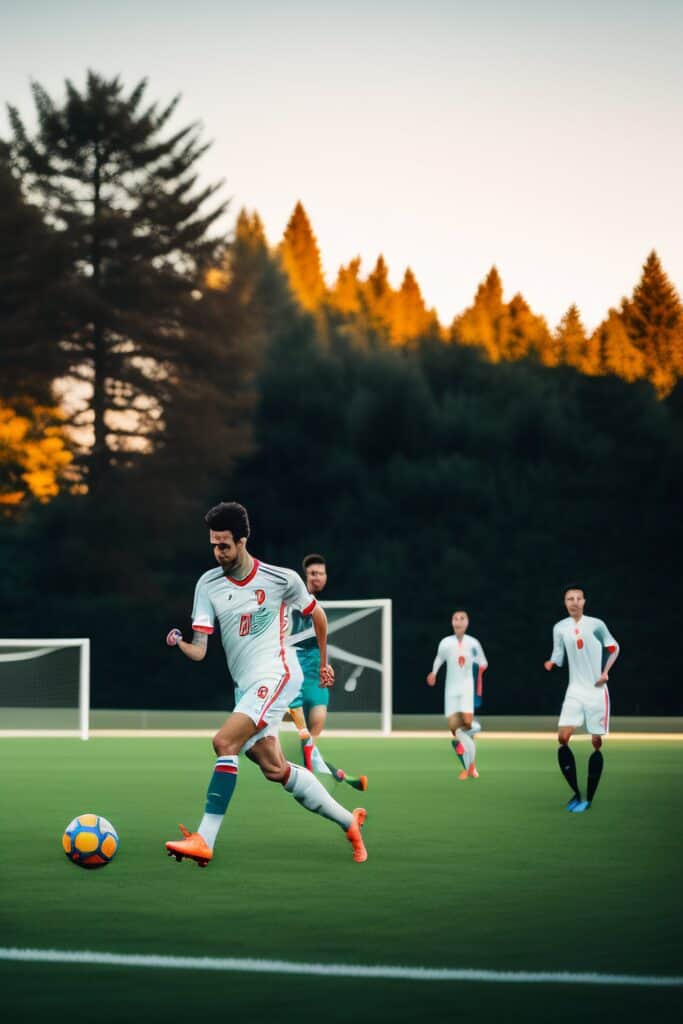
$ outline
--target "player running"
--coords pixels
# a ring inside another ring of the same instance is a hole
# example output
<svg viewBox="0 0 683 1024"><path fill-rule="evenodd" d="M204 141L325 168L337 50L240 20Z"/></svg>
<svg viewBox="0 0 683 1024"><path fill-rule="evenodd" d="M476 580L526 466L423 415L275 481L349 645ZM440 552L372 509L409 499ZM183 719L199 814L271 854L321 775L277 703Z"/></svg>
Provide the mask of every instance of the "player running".
<svg viewBox="0 0 683 1024"><path fill-rule="evenodd" d="M368 858L360 831L367 814L362 807L351 812L339 804L312 773L287 761L278 739L279 725L288 705L300 689L302 674L297 658L288 654L284 642L287 607L311 616L320 652L319 686L326 688L334 684L334 671L327 661L327 620L323 610L294 571L260 562L249 554L246 546L250 531L247 510L236 502L221 502L205 515L210 541L218 567L203 574L196 585L192 616L193 642L184 641L178 629L169 630L166 641L169 646L178 648L192 661L202 661L206 655L208 640L218 622L228 665L238 697L234 711L213 738L216 759L206 798L205 811L196 833L180 827L184 839L166 842L168 853L179 861L186 857L205 867L213 856L214 845L236 785L240 752L258 764L267 780L280 783L302 806L339 824L353 847L353 859L361 863Z"/></svg>
<svg viewBox="0 0 683 1024"><path fill-rule="evenodd" d="M445 698L445 712L450 730L454 737L451 743L463 767L459 775L460 780L480 777L475 764L476 751L473 737L481 730L481 725L474 718L475 694L480 699L482 694L483 674L488 665L482 646L478 640L467 633L469 618L465 610L456 610L452 616L453 635L445 638L440 641L431 671L425 679L429 686L435 686L438 670L446 663Z"/></svg>
<svg viewBox="0 0 683 1024"><path fill-rule="evenodd" d="M294 643L303 673L303 682L299 693L289 706L289 713L297 728L301 739L304 762L308 770L334 776L337 780L346 782L355 789L365 791L368 783L366 776L353 777L324 759L318 747L318 740L325 726L329 696L329 687L322 687L320 673L321 657L317 636L310 636L296 643L296 635L310 630L313 624L310 615L295 610L292 614L291 633L290 638ZM315 597L321 594L327 583L327 572L326 561L322 555L313 553L305 556L302 563L308 592Z"/></svg>
<svg viewBox="0 0 683 1024"><path fill-rule="evenodd" d="M563 665L566 652L569 672L569 680L558 724L558 764L573 793L566 808L574 813L582 813L590 807L599 783L603 768L602 739L609 731L610 700L607 685L610 670L619 654L619 646L602 620L584 615L585 595L583 587L573 584L564 589L564 602L569 616L553 626L553 648L551 658L543 664L547 671ZM593 751L588 762L586 800L582 799L578 784L575 759L568 743L575 729L583 723L592 736Z"/></svg>

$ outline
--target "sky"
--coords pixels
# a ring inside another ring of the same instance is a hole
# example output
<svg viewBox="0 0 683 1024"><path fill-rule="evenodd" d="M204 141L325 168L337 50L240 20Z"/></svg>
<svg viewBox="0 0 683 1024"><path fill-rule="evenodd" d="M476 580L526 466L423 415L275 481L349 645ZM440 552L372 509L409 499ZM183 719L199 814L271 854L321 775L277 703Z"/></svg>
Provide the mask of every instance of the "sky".
<svg viewBox="0 0 683 1024"><path fill-rule="evenodd" d="M426 301L446 324L472 302L477 286L494 263L499 268L507 300L518 290L553 328L573 302L590 330L635 287L649 251L656 249L673 284L683 293L683 131L683 4L678 0L374 0L205 0L196 4L175 0L36 0L0 5L0 137L10 135L5 103L16 105L29 128L33 124L30 82L36 80L61 102L66 78L82 88L88 68L108 77L120 76L127 92L146 76L149 99L163 104L179 92L182 97L172 127L200 121L204 140L214 143L199 165L202 184L222 180L231 205L221 226L229 232L241 207L259 212L272 245L279 241L297 199L303 201L319 243L326 277L331 284L340 265L359 255L366 275L382 252L397 287L407 266L414 270Z"/></svg>

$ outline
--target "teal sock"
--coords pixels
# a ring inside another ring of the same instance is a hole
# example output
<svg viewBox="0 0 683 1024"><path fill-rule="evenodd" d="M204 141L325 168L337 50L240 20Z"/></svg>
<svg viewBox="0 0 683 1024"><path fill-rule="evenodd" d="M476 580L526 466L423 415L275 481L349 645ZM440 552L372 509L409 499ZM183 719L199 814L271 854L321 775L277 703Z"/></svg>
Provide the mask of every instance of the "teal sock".
<svg viewBox="0 0 683 1024"><path fill-rule="evenodd" d="M225 814L236 785L238 769L238 756L220 756L215 763L214 770L207 793L205 808L206 813L223 816Z"/></svg>

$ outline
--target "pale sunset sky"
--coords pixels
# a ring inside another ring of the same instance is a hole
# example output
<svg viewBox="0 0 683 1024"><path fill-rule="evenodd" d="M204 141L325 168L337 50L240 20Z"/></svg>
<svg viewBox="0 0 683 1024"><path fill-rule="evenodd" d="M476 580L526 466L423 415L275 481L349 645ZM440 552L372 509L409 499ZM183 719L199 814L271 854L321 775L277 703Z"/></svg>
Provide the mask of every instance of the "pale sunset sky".
<svg viewBox="0 0 683 1024"><path fill-rule="evenodd" d="M222 226L229 232L241 206L260 213L270 242L277 243L298 198L311 217L330 284L340 264L360 254L366 276L381 251L396 287L410 264L426 299L446 324L472 301L477 285L495 262L509 299L518 289L553 328L573 301L590 330L635 286L649 251L655 248L679 294L683 289L683 4L677 0L414 0L281 0L179 2L175 0L33 0L31 4L5 3L0 9L0 137L10 135L4 103L17 106L29 128L34 125L30 80L38 81L61 103L66 77L83 88L88 67L108 77L119 74L128 93L142 76L149 79L147 98L165 105L178 91L183 97L171 128L199 120L213 145L200 164L202 184L222 179L232 204Z"/></svg>

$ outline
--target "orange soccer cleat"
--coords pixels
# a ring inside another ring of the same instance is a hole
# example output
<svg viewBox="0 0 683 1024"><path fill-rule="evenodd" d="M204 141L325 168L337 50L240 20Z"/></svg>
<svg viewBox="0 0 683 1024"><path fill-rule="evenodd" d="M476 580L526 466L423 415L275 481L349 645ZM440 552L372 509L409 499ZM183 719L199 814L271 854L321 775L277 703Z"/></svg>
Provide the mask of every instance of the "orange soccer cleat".
<svg viewBox="0 0 683 1024"><path fill-rule="evenodd" d="M459 774L458 778L461 782L465 780L469 777L469 773L467 769L463 769Z"/></svg>
<svg viewBox="0 0 683 1024"><path fill-rule="evenodd" d="M367 811L363 808L357 808L352 812L353 818L352 823L345 834L353 846L353 857L354 861L361 863L367 860L367 852L361 834L361 830L367 816Z"/></svg>
<svg viewBox="0 0 683 1024"><path fill-rule="evenodd" d="M179 826L184 838L177 841L168 841L165 845L168 852L168 856L175 857L179 863L184 857L193 860L201 867L206 867L213 856L213 851L199 833L192 833L181 824Z"/></svg>
<svg viewBox="0 0 683 1024"><path fill-rule="evenodd" d="M479 774L474 763L472 763L469 768L468 773L469 777L474 778L479 778Z"/></svg>

